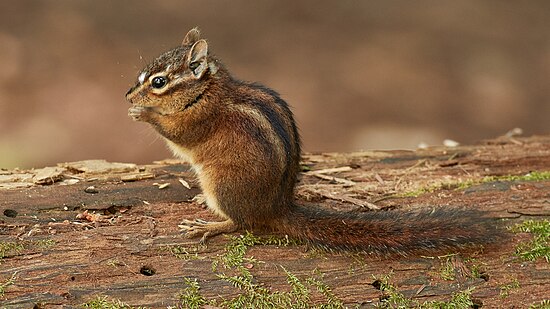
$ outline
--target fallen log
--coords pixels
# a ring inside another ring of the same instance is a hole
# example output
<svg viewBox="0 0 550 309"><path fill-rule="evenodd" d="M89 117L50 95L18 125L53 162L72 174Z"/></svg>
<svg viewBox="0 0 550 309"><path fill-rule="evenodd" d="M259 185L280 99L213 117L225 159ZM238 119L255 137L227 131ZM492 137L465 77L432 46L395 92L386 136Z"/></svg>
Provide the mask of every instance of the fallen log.
<svg viewBox="0 0 550 309"><path fill-rule="evenodd" d="M528 233L514 233L509 242L495 248L464 254L449 253L445 256L417 256L388 259L347 252L324 252L293 241L282 235L251 235L243 231L211 239L206 248L181 236L177 224L183 219L217 220L201 203L200 189L185 162L165 161L143 166L92 160L62 164L38 170L0 170L0 308L50 308L92 305L107 301L154 308L197 306L223 307L236 302L262 301L266 304L302 303L312 306L321 304L365 308L402 299L409 307L431 301L466 301L475 307L525 307L548 299L550 288L550 265L544 258L525 260L516 254L516 248L534 237ZM513 226L528 219L539 221L550 217L550 136L504 137L469 146L435 147L413 151L375 151L348 153L306 154L303 159L304 172L296 191L297 199L301 202L348 211L384 211L390 209L412 210L424 207L460 207L481 209Z"/></svg>

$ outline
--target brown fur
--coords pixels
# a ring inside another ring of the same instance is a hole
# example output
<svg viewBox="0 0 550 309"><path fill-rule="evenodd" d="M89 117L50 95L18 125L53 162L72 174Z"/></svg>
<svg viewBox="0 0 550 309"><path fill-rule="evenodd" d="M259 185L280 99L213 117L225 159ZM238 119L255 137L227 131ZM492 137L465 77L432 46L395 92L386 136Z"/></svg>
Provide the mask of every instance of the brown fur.
<svg viewBox="0 0 550 309"><path fill-rule="evenodd" d="M240 229L267 229L274 230L330 248L359 250L377 253L398 253L429 252L463 247L468 244L489 242L495 239L497 232L492 221L472 211L439 209L433 212L374 212L363 214L342 213L300 206L294 202L294 189L299 171L300 151L300 139L291 110L276 92L258 84L243 82L233 78L229 73L209 51L206 41L201 40L197 30L193 29L186 36L181 45L161 55L142 71L137 84L128 91L126 97L133 104L128 113L136 120L148 122L165 138L174 152L190 161L196 172L210 208L226 220L221 223L207 223L200 221L187 221L183 224L188 236L203 236L203 241L207 237ZM154 88L152 84L154 77L166 78L166 86Z"/></svg>

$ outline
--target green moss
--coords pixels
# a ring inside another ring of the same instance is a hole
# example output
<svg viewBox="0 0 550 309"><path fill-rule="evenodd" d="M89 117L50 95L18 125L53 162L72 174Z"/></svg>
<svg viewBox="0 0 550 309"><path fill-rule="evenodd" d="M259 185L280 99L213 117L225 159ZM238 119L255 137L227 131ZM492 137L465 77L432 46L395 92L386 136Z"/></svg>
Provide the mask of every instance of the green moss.
<svg viewBox="0 0 550 309"><path fill-rule="evenodd" d="M16 280L17 276L17 272L14 272L10 278L6 281L0 284L0 297L3 297L5 293L6 288L14 284Z"/></svg>
<svg viewBox="0 0 550 309"><path fill-rule="evenodd" d="M195 300L197 304L209 304L218 306L224 308L294 308L298 309L313 308L344 308L342 301L335 296L329 286L323 282L322 275L313 275L303 280L284 268L282 268L287 277L287 282L291 289L290 292L275 291L255 282L254 278L248 269L242 267L238 267L238 274L229 276L224 273L218 274L218 278L229 283L241 291L239 295L230 299L212 300L208 301L198 293L200 287L197 285L189 285L182 295L192 295L181 300L184 308L198 308L190 306L193 304L189 299ZM325 297L325 302L321 304L311 304L310 295L312 287L314 288Z"/></svg>
<svg viewBox="0 0 550 309"><path fill-rule="evenodd" d="M550 248L549 244L550 236L550 221L545 219L543 220L527 220L512 227L511 230L515 232L523 232L530 233L534 236L531 241L519 244L516 250L516 254L520 257L525 260L533 261L540 257L545 258L546 262L550 262Z"/></svg>
<svg viewBox="0 0 550 309"><path fill-rule="evenodd" d="M249 247L262 243L260 239L251 233L247 231L244 235L234 236L227 236L231 239L226 245L224 254L220 255L218 260L213 263L212 269L216 271L218 263L221 263L224 268L230 268L239 266L243 264L245 260L244 257ZM250 259L247 261L251 261Z"/></svg>
<svg viewBox="0 0 550 309"><path fill-rule="evenodd" d="M282 268L287 276L287 283L291 286L292 290L291 294L293 295L296 301L295 306L297 308L307 308L310 300L310 295L309 290L302 282L298 277L283 267Z"/></svg>
<svg viewBox="0 0 550 309"><path fill-rule="evenodd" d="M212 267L213 271L217 271L217 267L220 263L225 268L229 268L236 267L243 264L245 262L250 263L254 263L257 261L253 258L245 258L245 255L249 247L257 245L268 245L283 246L296 245L300 244L299 242L288 238L288 236L283 238L274 236L260 238L247 231L244 235L234 236L228 236L230 240L225 247L225 252L214 261Z"/></svg>
<svg viewBox="0 0 550 309"><path fill-rule="evenodd" d="M454 266L451 257L447 257L445 261L442 264L439 270L439 273L442 279L452 281L456 279Z"/></svg>
<svg viewBox="0 0 550 309"><path fill-rule="evenodd" d="M507 297L509 294L511 290L518 289L520 286L519 282L516 277L511 282L500 287L500 297L503 298Z"/></svg>
<svg viewBox="0 0 550 309"><path fill-rule="evenodd" d="M538 303L532 304L529 307L529 309L550 309L550 300L546 299L547 300L542 300L542 301Z"/></svg>
<svg viewBox="0 0 550 309"><path fill-rule="evenodd" d="M175 245L177 246L170 246L168 249L176 258L184 260L195 260L202 259L198 254L198 248L190 248L183 246Z"/></svg>
<svg viewBox="0 0 550 309"><path fill-rule="evenodd" d="M483 178L482 182L505 181L541 181L550 180L550 171L533 171L523 175L518 175L496 176L488 176Z"/></svg>
<svg viewBox="0 0 550 309"><path fill-rule="evenodd" d="M187 288L179 295L180 303L180 308L198 309L205 305L210 303L199 293L200 287L196 279L184 278Z"/></svg>
<svg viewBox="0 0 550 309"><path fill-rule="evenodd" d="M326 303L320 305L318 308L344 308L342 301L335 296L331 289L328 285L324 283L324 274L323 274L315 270L316 276L314 277L310 277L305 280L310 285L316 288L318 292L322 294L326 298Z"/></svg>
<svg viewBox="0 0 550 309"><path fill-rule="evenodd" d="M120 261L116 258L112 258L108 260L107 259L106 264L108 266L113 267L128 266L125 263Z"/></svg>
<svg viewBox="0 0 550 309"><path fill-rule="evenodd" d="M15 255L19 253L23 250L24 250L24 245L20 243L12 242L0 242L0 259L1 259L9 255Z"/></svg>
<svg viewBox="0 0 550 309"><path fill-rule="evenodd" d="M31 248L32 249L42 250L46 250L50 248L56 244L55 240L49 239L41 239L43 240L29 241L7 242L0 242L0 259L5 258L3 257L10 256L20 254L23 250Z"/></svg>
<svg viewBox="0 0 550 309"><path fill-rule="evenodd" d="M408 197L412 197L414 198L419 196L423 194L432 192L438 189L440 187L438 186L431 186L429 187L421 188L411 191L398 194L394 195L397 197L405 198Z"/></svg>
<svg viewBox="0 0 550 309"><path fill-rule="evenodd" d="M304 279L301 279L283 267L282 268L286 275L290 291L284 292L270 289L257 282L247 266L251 263L255 264L260 262L251 257L246 257L247 251L253 245L269 245L284 246L298 244L294 241L286 238L271 237L259 238L248 232L243 235L237 236L229 236L230 240L227 244L223 254L213 261L212 270L217 272L217 278L230 284L240 290L239 296L229 299L220 298L208 300L200 294L200 286L196 280L185 279L187 287L180 293L180 305L184 308L198 308L206 304L213 305L224 308L343 308L342 302L333 294L329 286L323 282L322 274L318 273ZM318 305L311 304L310 293L313 288L323 295L326 301ZM224 271L232 273L218 272L218 266L222 266Z"/></svg>
<svg viewBox="0 0 550 309"><path fill-rule="evenodd" d="M442 308L449 309L457 309L461 308L466 309L473 308L474 304L471 298L471 294L474 289L473 287L453 294L451 298L448 302L440 301L431 301L425 302L417 307L420 309L444 309Z"/></svg>
<svg viewBox="0 0 550 309"><path fill-rule="evenodd" d="M147 307L133 307L126 304L125 304L119 300L110 300L105 296L99 296L94 299L81 305L81 308L102 309L144 309Z"/></svg>
<svg viewBox="0 0 550 309"><path fill-rule="evenodd" d="M412 308L416 304L413 300L406 298L403 294L399 292L397 288L389 282L392 272L379 278L373 276L375 280L376 285L381 292L383 292L383 296L380 298L380 302L374 307L387 309L392 308Z"/></svg>
<svg viewBox="0 0 550 309"><path fill-rule="evenodd" d="M51 248L56 245L56 241L52 239L41 239L43 240L38 240L34 242L34 244L38 249L42 250L46 250Z"/></svg>
<svg viewBox="0 0 550 309"><path fill-rule="evenodd" d="M396 287L389 283L390 274L389 274L375 280L378 284L381 291L385 293L384 297L382 297L380 302L375 306L378 308L401 308L436 309L436 308L440 309L445 308L452 309L472 308L474 304L471 298L471 295L474 288L469 288L465 290L453 293L449 301L428 301L421 303L415 300L407 298L401 293L400 293Z"/></svg>
<svg viewBox="0 0 550 309"><path fill-rule="evenodd" d="M423 194L434 192L438 190L463 190L479 184L501 181L543 181L550 180L550 171L533 171L523 175L514 175L492 176L487 176L480 179L472 179L463 181L449 182L445 182L433 185L403 193L397 194L394 196L399 197L417 197Z"/></svg>
<svg viewBox="0 0 550 309"><path fill-rule="evenodd" d="M481 278L485 280L488 278L485 269L486 263L481 262L483 263L478 262L475 258L469 258L471 259L466 259L466 262L469 267L470 272L469 276L472 278Z"/></svg>

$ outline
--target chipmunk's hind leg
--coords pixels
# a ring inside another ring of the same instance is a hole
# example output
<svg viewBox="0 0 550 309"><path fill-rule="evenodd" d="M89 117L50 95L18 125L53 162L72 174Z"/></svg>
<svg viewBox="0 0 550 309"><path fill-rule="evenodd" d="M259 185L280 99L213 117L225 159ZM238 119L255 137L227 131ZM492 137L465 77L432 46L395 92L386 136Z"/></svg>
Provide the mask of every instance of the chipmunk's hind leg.
<svg viewBox="0 0 550 309"><path fill-rule="evenodd" d="M230 233L236 231L239 227L230 219L219 222L209 222L199 219L193 220L184 220L178 226L185 235L186 238L194 238L202 235L202 236L199 242L202 244L205 244L208 238L221 234L226 233Z"/></svg>

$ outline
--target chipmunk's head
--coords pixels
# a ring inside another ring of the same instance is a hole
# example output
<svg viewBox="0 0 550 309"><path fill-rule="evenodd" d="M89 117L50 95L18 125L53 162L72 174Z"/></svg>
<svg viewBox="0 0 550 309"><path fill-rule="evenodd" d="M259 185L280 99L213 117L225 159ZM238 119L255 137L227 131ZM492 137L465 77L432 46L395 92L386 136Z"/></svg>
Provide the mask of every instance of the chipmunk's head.
<svg viewBox="0 0 550 309"><path fill-rule="evenodd" d="M208 44L204 39L200 39L200 33L195 27L187 33L181 45L164 53L147 66L139 73L136 84L126 93L127 100L135 106L148 107L161 114L171 114L189 108L198 101L208 84L208 77L217 74L218 66L215 60L208 55Z"/></svg>

